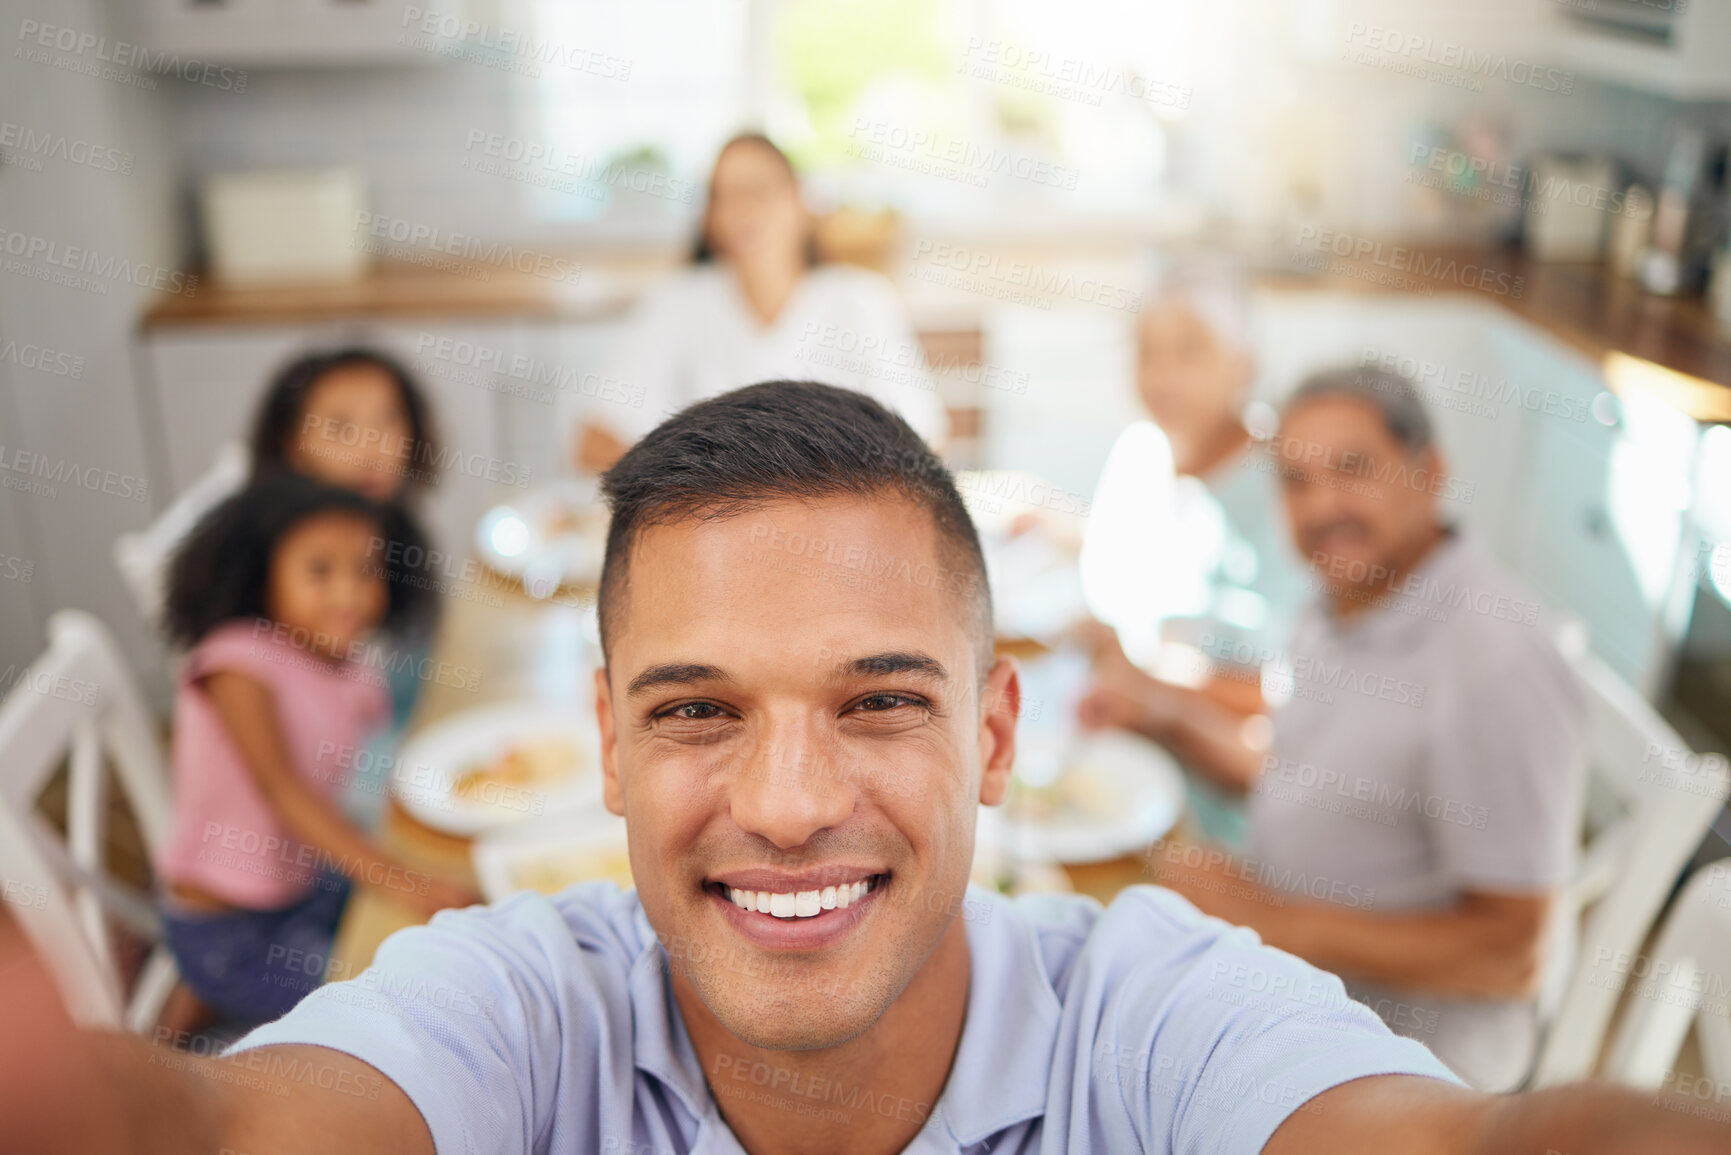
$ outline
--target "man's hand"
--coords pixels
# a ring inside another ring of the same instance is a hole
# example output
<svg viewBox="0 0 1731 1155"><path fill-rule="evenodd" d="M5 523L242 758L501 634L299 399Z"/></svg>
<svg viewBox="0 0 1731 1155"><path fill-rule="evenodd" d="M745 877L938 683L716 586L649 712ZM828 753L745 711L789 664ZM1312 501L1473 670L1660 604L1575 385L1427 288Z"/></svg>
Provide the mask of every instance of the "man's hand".
<svg viewBox="0 0 1731 1155"><path fill-rule="evenodd" d="M1181 704L1171 688L1140 669L1126 655L1114 630L1103 623L1089 619L1073 627L1069 637L1089 655L1094 671L1094 679L1077 706L1078 721L1087 729L1126 729L1163 742Z"/></svg>
<svg viewBox="0 0 1731 1155"><path fill-rule="evenodd" d="M1077 720L1086 729L1126 729L1164 745L1190 769L1197 771L1231 792L1244 793L1252 788L1260 774L1266 740L1260 735L1268 726L1262 715L1249 716L1216 700L1213 692L1164 681L1145 672L1126 656L1113 629L1091 620L1073 628L1071 638L1091 655L1095 679L1077 704Z"/></svg>
<svg viewBox="0 0 1731 1155"><path fill-rule="evenodd" d="M1268 912L1286 906L1287 896L1255 883L1234 866L1234 858L1219 849L1168 839L1155 844L1146 855L1148 868L1156 883L1179 894L1204 913L1235 924L1262 930Z"/></svg>
<svg viewBox="0 0 1731 1155"><path fill-rule="evenodd" d="M1077 719L1087 729L1126 729L1157 741L1164 741L1168 734L1173 714L1161 683L1131 666L1122 669L1108 668L1099 671L1077 705Z"/></svg>
<svg viewBox="0 0 1731 1155"><path fill-rule="evenodd" d="M1456 997L1505 999L1533 997L1543 976L1552 896L1546 892L1521 894L1465 891L1451 905L1415 911L1377 910L1374 890L1318 877L1311 880L1327 887L1327 899L1273 889L1258 882L1264 865L1217 849L1165 839L1150 849L1146 861L1155 881L1181 895L1204 913L1255 930L1264 942L1337 974L1373 980L1411 991Z"/></svg>
<svg viewBox="0 0 1731 1155"><path fill-rule="evenodd" d="M52 979L10 918L0 916L0 1151L47 1155L210 1155L226 1149L253 1155L297 1155L314 1151L331 1155L434 1155L428 1127L406 1093L372 1067L341 1052L319 1047L266 1047L224 1059L196 1057L119 1032L75 1029L64 1009Z"/></svg>
<svg viewBox="0 0 1731 1155"><path fill-rule="evenodd" d="M1439 1081L1410 1076L1378 1076L1348 1082L1322 1093L1286 1119L1264 1147L1265 1155L1617 1155L1722 1155L1731 1150L1731 1125L1708 1121L1666 1106L1663 1099L1607 1084L1575 1084L1516 1095L1498 1096L1475 1093Z"/></svg>

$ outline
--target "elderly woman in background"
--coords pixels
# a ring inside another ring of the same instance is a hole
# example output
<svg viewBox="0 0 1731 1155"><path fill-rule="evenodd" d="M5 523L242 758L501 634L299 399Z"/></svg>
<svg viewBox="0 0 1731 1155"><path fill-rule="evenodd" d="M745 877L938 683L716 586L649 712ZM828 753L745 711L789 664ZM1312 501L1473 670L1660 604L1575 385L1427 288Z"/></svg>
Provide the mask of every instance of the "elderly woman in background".
<svg viewBox="0 0 1731 1155"><path fill-rule="evenodd" d="M1174 710L1196 713L1198 699L1227 708L1201 711L1205 716L1240 720L1254 736L1266 729L1259 666L1281 650L1307 589L1304 572L1286 539L1276 478L1261 444L1250 432L1259 408L1271 422L1273 410L1251 400L1255 371L1247 287L1240 272L1223 258L1191 258L1175 263L1137 323L1136 390L1150 419L1127 426L1107 457L1083 539L1081 562L1090 608L1108 626L1093 622L1086 630L1104 692L1125 681L1145 690L1146 675ZM1201 834L1237 846L1244 836L1243 803L1193 778L1190 799ZM1194 752L1174 740L1173 753L1186 759Z"/></svg>
<svg viewBox="0 0 1731 1155"><path fill-rule="evenodd" d="M604 470L635 440L675 410L744 383L782 378L815 380L863 392L896 409L929 443L939 444L947 431L945 415L910 322L892 286L883 276L863 268L818 263L812 222L790 160L766 136L745 133L730 140L717 156L692 264L646 294L611 353L603 374L610 395L628 402L571 415L570 455L581 470Z"/></svg>

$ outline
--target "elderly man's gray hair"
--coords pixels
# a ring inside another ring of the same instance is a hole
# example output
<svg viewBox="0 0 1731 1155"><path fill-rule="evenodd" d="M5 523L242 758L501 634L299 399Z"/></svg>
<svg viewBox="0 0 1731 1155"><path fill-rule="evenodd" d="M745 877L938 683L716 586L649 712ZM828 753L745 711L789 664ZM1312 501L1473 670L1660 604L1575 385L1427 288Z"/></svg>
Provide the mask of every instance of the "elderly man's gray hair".
<svg viewBox="0 0 1731 1155"><path fill-rule="evenodd" d="M1333 398L1345 398L1363 401L1376 409L1389 433L1400 443L1409 456L1417 455L1435 444L1434 428L1428 410L1416 385L1405 376L1372 367L1345 367L1317 372L1304 379L1288 398L1283 409L1285 416L1311 401Z"/></svg>

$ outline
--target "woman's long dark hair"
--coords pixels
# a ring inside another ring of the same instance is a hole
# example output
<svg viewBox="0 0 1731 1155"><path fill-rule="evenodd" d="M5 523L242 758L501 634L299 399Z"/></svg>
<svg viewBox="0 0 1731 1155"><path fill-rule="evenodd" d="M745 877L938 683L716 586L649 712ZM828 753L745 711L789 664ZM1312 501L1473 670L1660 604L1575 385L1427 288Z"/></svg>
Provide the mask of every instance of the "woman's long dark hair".
<svg viewBox="0 0 1731 1155"><path fill-rule="evenodd" d="M414 461L438 460L437 441L431 407L408 369L392 356L363 346L348 346L302 354L280 369L267 387L254 418L250 439L253 479L281 472L293 472L286 455L288 442L301 426L307 394L316 382L334 370L358 366L377 368L387 374L397 386L410 426ZM404 470L403 497L434 481L435 470Z"/></svg>
<svg viewBox="0 0 1731 1155"><path fill-rule="evenodd" d="M262 477L209 511L177 549L169 566L167 594L162 625L170 641L189 648L229 620L265 619L271 560L282 538L308 518L332 512L355 514L369 519L377 529L376 563L387 584L390 599L382 625L393 629L418 623L431 604L429 585L420 572L428 556L426 541L411 518L394 503L378 503L354 491L326 485L293 473L283 472Z"/></svg>
<svg viewBox="0 0 1731 1155"><path fill-rule="evenodd" d="M712 167L704 210L699 219L699 230L690 259L693 264L711 264L717 260L717 255L711 246L708 235L709 199L713 196L714 171L719 165L721 156L736 145L749 144L760 146L770 151L785 169L789 179L798 187L799 177L791 159L766 135L759 132L744 132L731 137L717 153L716 165ZM804 256L807 269L817 266L821 259L814 236L808 233L804 247Z"/></svg>

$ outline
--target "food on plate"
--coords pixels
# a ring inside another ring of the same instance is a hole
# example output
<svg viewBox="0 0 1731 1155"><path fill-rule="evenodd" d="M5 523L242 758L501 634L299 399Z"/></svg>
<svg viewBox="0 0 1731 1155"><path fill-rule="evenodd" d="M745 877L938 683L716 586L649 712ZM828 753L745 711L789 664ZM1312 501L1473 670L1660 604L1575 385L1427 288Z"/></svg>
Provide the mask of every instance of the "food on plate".
<svg viewBox="0 0 1731 1155"><path fill-rule="evenodd" d="M1118 816L1122 803L1112 775L1107 771L1084 761L1070 766L1049 786L1036 787L1014 780L1016 812L1022 819L1034 821L1111 821Z"/></svg>
<svg viewBox="0 0 1731 1155"><path fill-rule="evenodd" d="M627 852L623 846L606 850L570 851L553 851L530 858L516 865L510 874L515 888L534 890L544 894L557 893L578 882L591 881L613 881L624 889L634 885Z"/></svg>
<svg viewBox="0 0 1731 1155"><path fill-rule="evenodd" d="M570 779L575 775L581 760L577 743L567 736L549 736L513 743L489 760L457 777L452 794L459 799L484 802L495 801L499 792L509 789L531 789L557 784Z"/></svg>

